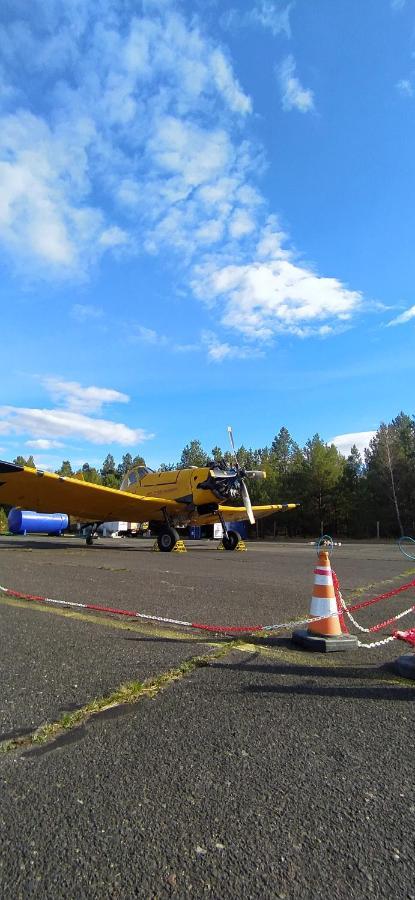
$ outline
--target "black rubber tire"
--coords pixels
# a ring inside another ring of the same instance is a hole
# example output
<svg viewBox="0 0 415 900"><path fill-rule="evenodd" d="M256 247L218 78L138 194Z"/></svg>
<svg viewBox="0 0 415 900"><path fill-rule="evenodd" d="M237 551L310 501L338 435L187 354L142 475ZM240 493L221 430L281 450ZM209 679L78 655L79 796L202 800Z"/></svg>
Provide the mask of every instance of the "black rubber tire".
<svg viewBox="0 0 415 900"><path fill-rule="evenodd" d="M179 535L177 531L169 526L164 526L159 532L157 538L158 545L160 551L165 552L171 552L174 548L176 544L179 539Z"/></svg>
<svg viewBox="0 0 415 900"><path fill-rule="evenodd" d="M240 534L235 530L228 530L228 534L223 536L222 541L224 549L228 551L233 551L236 549L237 545L241 539Z"/></svg>
<svg viewBox="0 0 415 900"><path fill-rule="evenodd" d="M93 544L93 535L92 530L90 530L88 529L86 533L86 546L92 546Z"/></svg>

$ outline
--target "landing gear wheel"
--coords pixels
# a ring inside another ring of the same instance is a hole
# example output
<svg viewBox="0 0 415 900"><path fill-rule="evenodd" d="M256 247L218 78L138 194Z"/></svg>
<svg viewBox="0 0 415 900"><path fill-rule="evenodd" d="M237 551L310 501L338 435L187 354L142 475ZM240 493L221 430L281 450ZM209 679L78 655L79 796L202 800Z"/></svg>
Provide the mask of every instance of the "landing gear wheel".
<svg viewBox="0 0 415 900"><path fill-rule="evenodd" d="M236 549L237 545L241 539L240 535L237 531L233 530L228 530L227 535L223 535L222 541L224 549L229 551L233 551Z"/></svg>
<svg viewBox="0 0 415 900"><path fill-rule="evenodd" d="M173 528L169 526L164 526L160 531L157 538L158 545L160 551L165 552L171 552L174 548L176 544L179 539L179 535L177 531Z"/></svg>
<svg viewBox="0 0 415 900"><path fill-rule="evenodd" d="M86 531L86 546L92 546L93 544L93 533L92 528L88 528Z"/></svg>

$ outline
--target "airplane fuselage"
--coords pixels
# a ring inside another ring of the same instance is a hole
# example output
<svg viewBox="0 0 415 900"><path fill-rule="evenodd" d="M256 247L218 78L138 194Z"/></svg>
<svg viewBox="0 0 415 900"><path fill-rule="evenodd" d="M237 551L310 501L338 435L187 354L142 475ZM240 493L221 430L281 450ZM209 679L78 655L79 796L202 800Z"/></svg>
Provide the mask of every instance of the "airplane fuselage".
<svg viewBox="0 0 415 900"><path fill-rule="evenodd" d="M195 513L207 512L219 505L221 498L215 490L214 470L209 467L201 467L159 472L140 472L141 467L132 470L124 477L120 489L143 496L160 497L181 503L183 512L178 518L184 520L191 521ZM156 518L162 520L164 516L160 515ZM222 499L223 503L226 498L227 494ZM222 483L226 480L221 478Z"/></svg>

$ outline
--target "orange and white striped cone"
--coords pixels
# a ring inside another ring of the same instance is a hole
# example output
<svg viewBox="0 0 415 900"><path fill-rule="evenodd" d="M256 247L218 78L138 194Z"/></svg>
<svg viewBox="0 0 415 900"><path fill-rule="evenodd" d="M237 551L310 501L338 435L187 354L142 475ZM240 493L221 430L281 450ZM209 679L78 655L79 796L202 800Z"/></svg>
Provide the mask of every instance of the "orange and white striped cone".
<svg viewBox="0 0 415 900"><path fill-rule="evenodd" d="M307 630L294 630L292 637L295 642L308 649L326 652L336 650L342 650L357 644L357 638L343 631L341 623L334 589L332 573L328 551L321 549L318 554L318 564L314 570L314 583L309 616L316 620L309 623Z"/></svg>

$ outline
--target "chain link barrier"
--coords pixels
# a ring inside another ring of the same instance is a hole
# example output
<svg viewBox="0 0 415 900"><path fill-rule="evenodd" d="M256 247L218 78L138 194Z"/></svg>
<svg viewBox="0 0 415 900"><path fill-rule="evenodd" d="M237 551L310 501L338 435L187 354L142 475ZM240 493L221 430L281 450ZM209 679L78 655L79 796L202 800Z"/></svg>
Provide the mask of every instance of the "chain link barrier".
<svg viewBox="0 0 415 900"><path fill-rule="evenodd" d="M268 625L237 626L215 625L187 621L153 615L95 604L61 600L18 592L0 585L0 591L9 596L36 602L58 605L68 608L78 608L134 618L191 628L218 634L253 634L257 632L287 630L301 625L305 625L328 618L327 614L317 617L309 617L302 619L295 619L287 622Z"/></svg>
<svg viewBox="0 0 415 900"><path fill-rule="evenodd" d="M346 614L354 626L360 631L368 634L380 631L414 611L415 611L415 605L373 626L367 628L361 625L357 621L352 614L352 612L369 606L383 599L387 599L415 586L415 580L392 591L366 601L347 607L341 592L338 578L335 572L332 570L333 583L337 600L341 608ZM392 641L397 639L398 634L396 632L391 635L378 641L367 643L357 640L358 646L363 648L370 649L384 645ZM404 633L400 631L399 636L404 640Z"/></svg>
<svg viewBox="0 0 415 900"><path fill-rule="evenodd" d="M403 611L386 620L368 628L364 627L357 622L352 613L399 594L415 586L415 579L408 583L369 600L360 602L348 607L343 598L336 573L332 570L333 583L338 607L337 611L331 615L311 616L301 619L296 619L281 623L276 623L268 625L233 626L199 623L137 612L98 604L59 600L15 591L0 585L0 591L9 596L36 602L58 605L68 608L78 608L162 623L184 627L217 634L243 634L248 635L260 632L276 632L290 629L327 619L337 615L341 618L345 613L356 629L363 633L370 634L379 631L415 611L415 604ZM391 635L378 641L369 643L357 642L358 646L369 649L386 644L398 638L402 640L406 639L405 632L395 632ZM413 643L412 635L415 629L408 630L408 643ZM322 538L327 540L328 536Z"/></svg>

